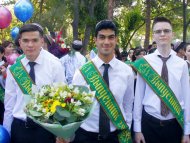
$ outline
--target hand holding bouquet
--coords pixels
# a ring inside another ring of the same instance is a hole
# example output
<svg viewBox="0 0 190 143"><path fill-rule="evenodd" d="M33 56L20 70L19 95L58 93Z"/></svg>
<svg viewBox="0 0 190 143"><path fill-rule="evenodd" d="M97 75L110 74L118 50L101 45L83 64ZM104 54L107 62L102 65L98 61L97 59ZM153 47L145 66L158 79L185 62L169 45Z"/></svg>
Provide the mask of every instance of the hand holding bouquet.
<svg viewBox="0 0 190 143"><path fill-rule="evenodd" d="M57 136L60 137L67 139L72 137L73 136L75 131L79 128L82 123L87 117L91 111L94 97L95 94L88 89L87 87L81 86L76 86L68 85L61 83L57 83L50 85L46 85L40 88L41 89L36 91L30 96L25 95L27 96L25 97L29 97L29 101L26 106L26 114L31 118L37 123L43 127Z"/></svg>

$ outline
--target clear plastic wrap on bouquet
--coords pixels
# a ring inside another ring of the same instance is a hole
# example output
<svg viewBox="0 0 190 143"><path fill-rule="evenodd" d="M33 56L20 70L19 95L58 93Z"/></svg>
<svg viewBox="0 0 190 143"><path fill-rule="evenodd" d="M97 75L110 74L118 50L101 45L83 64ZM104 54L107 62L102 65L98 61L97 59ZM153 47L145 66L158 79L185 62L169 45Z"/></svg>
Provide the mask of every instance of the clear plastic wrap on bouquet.
<svg viewBox="0 0 190 143"><path fill-rule="evenodd" d="M71 85L69 86L62 83L55 83L51 85L46 85L40 88L38 88L35 86L32 87L33 94L31 95L25 95L25 100L26 106L25 111L28 117L41 126L58 137L64 138L65 139L69 139L73 137L76 131L93 110L94 104L93 100L94 100L95 93L90 91L88 87L82 86L73 86Z"/></svg>

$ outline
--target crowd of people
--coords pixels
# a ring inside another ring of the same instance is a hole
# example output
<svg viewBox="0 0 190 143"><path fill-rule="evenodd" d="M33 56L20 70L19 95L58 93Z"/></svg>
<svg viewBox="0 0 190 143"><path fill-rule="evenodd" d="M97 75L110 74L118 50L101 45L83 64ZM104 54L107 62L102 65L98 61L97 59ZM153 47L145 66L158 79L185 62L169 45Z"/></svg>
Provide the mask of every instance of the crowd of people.
<svg viewBox="0 0 190 143"><path fill-rule="evenodd" d="M153 38L154 42L146 49L139 46L120 53L118 46L118 31L116 26L112 20L102 20L96 24L94 40L96 47L91 50L88 56L85 56L80 53L83 47L82 41L78 40L73 40L71 48L63 48L49 35L45 35L41 26L35 23L23 25L20 29L17 37L13 43L9 41L4 41L0 47L0 87L3 95L0 102L0 122L10 134L11 139L11 143L65 143L69 142L76 143L127 143L131 142L140 143L190 143L190 82L189 78L190 72L190 43L181 42L171 43L174 36L171 21L164 17L156 17L153 22L152 27ZM56 137L51 133L35 123L33 120L27 117L24 111L24 94L28 93L31 88L27 88L31 83L40 86L56 82L63 82L68 84L89 86L96 91L94 112L88 117L75 133L75 136L68 141L62 138ZM84 74L90 72L92 69L95 76L103 80L93 81ZM23 83L24 79L28 81ZM103 95L98 93L104 93Z"/></svg>

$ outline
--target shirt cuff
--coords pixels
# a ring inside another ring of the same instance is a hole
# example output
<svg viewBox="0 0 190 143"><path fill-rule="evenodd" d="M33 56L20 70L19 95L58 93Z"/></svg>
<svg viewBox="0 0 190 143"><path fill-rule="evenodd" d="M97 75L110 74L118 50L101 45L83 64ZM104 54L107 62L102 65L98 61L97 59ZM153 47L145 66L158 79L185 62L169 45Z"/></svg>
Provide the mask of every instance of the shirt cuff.
<svg viewBox="0 0 190 143"><path fill-rule="evenodd" d="M141 132L141 122L134 122L134 129L133 127L134 132Z"/></svg>
<svg viewBox="0 0 190 143"><path fill-rule="evenodd" d="M190 135L190 124L185 124L184 127L184 135Z"/></svg>

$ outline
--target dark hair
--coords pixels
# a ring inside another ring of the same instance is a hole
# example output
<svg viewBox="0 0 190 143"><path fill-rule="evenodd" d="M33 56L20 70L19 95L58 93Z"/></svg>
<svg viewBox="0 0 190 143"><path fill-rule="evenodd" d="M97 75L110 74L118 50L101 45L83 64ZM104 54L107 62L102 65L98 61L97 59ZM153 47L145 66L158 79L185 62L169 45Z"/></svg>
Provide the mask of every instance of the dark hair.
<svg viewBox="0 0 190 143"><path fill-rule="evenodd" d="M156 23L161 22L166 22L170 24L172 27L172 24L170 20L164 17L156 17L153 22L152 27L153 28Z"/></svg>
<svg viewBox="0 0 190 143"><path fill-rule="evenodd" d="M37 31L39 32L41 37L43 37L43 29L39 26L35 24L27 24L23 26L22 26L19 31L20 36L22 36L22 33L26 32L30 32Z"/></svg>
<svg viewBox="0 0 190 143"><path fill-rule="evenodd" d="M148 54L154 53L157 48L151 48L148 52Z"/></svg>
<svg viewBox="0 0 190 143"><path fill-rule="evenodd" d="M122 51L121 53L121 57L127 57L128 55L127 51Z"/></svg>
<svg viewBox="0 0 190 143"><path fill-rule="evenodd" d="M135 61L136 60L136 56L139 56L141 52L145 52L146 55L146 50L139 46L140 47L136 47L133 54L132 59L132 61Z"/></svg>
<svg viewBox="0 0 190 143"><path fill-rule="evenodd" d="M16 47L20 47L19 41L20 37L20 34L18 34L15 39L14 42L14 43Z"/></svg>
<svg viewBox="0 0 190 143"><path fill-rule="evenodd" d="M4 41L1 46L4 48L7 48L5 47L9 46L9 44L14 44L10 41Z"/></svg>
<svg viewBox="0 0 190 143"><path fill-rule="evenodd" d="M103 20L101 21L96 24L95 31L95 37L97 37L99 31L101 31L103 29L110 29L114 31L115 33L115 37L117 34L117 28L113 21L109 20Z"/></svg>
<svg viewBox="0 0 190 143"><path fill-rule="evenodd" d="M53 44L53 40L51 36L47 34L46 34L42 37L44 37L44 42L47 43L47 47L49 47Z"/></svg>
<svg viewBox="0 0 190 143"><path fill-rule="evenodd" d="M0 52L1 54L5 53L5 49L1 46L0 47ZM4 57L3 55L2 60L5 62L7 62L5 55Z"/></svg>
<svg viewBox="0 0 190 143"><path fill-rule="evenodd" d="M118 60L122 60L121 53L120 53L118 45L116 45L115 50L115 56Z"/></svg>

